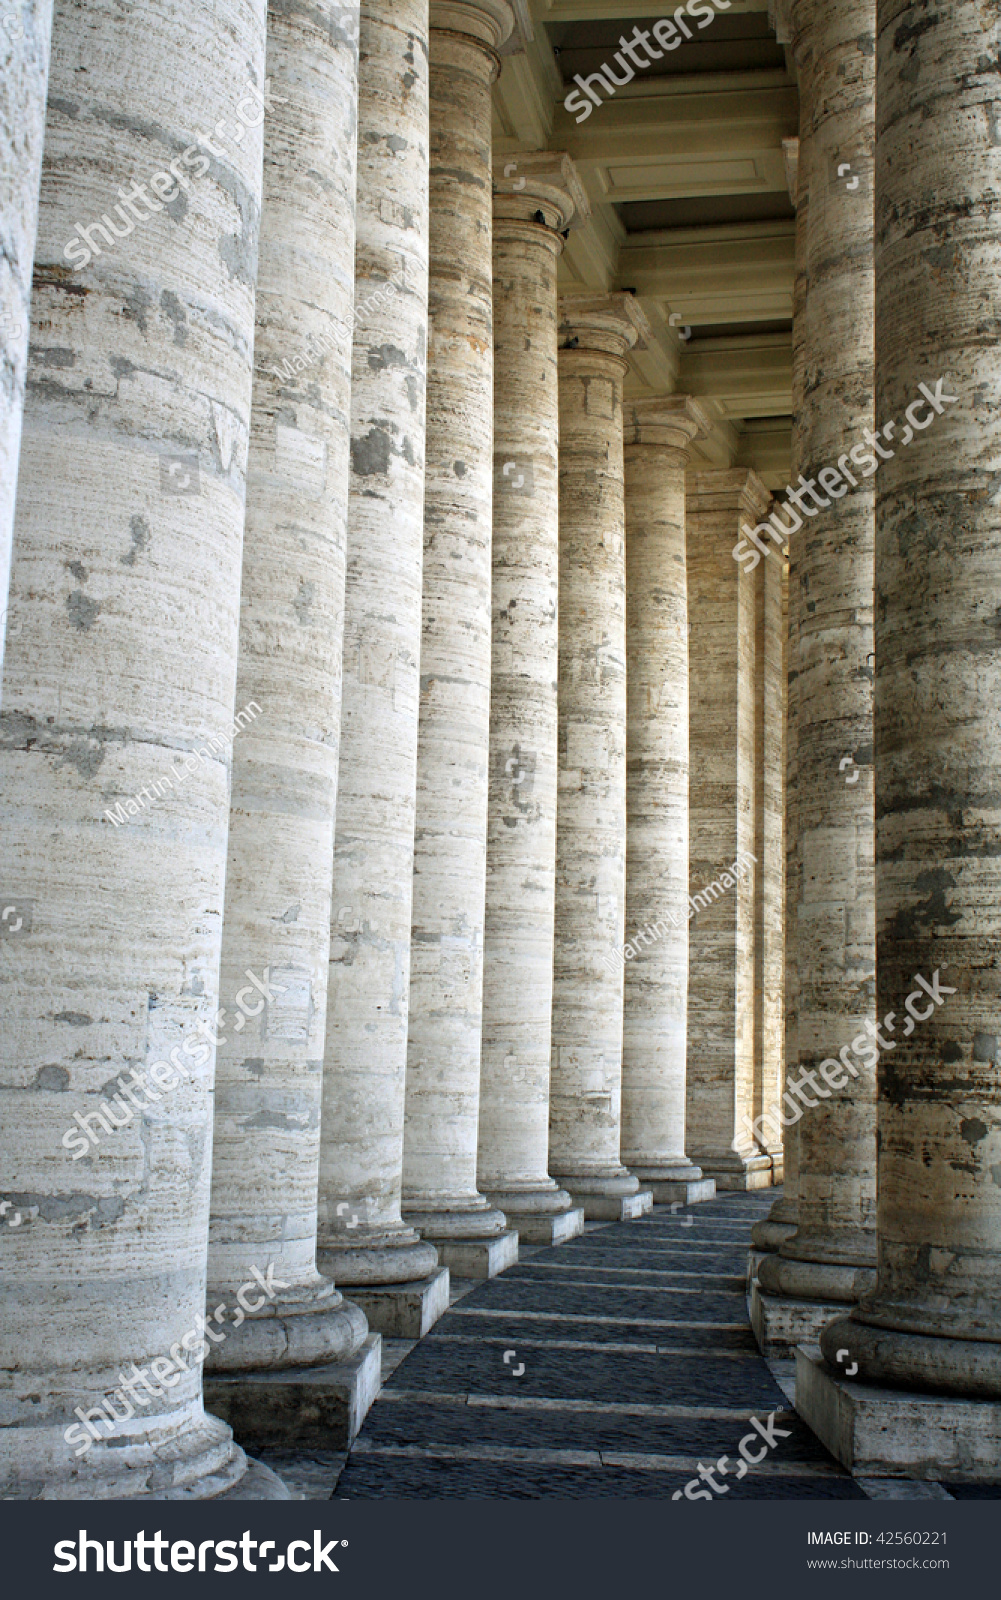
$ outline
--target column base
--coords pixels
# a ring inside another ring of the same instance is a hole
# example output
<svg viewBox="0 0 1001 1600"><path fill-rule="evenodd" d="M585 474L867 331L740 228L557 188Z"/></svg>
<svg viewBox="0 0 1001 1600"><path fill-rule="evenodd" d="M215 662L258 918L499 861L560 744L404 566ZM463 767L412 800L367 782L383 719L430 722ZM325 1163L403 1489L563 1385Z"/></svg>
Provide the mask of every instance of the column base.
<svg viewBox="0 0 1001 1600"><path fill-rule="evenodd" d="M770 1295L838 1304L842 1308L853 1305L876 1287L876 1267L854 1263L820 1262L795 1258L780 1251L769 1254L762 1260L758 1275L762 1290Z"/></svg>
<svg viewBox="0 0 1001 1600"><path fill-rule="evenodd" d="M508 1230L495 1237L483 1239L436 1238L434 1242L441 1262L455 1277L471 1279L490 1279L517 1263L519 1238L518 1231Z"/></svg>
<svg viewBox="0 0 1001 1600"><path fill-rule="evenodd" d="M753 1225L751 1236L752 1244L762 1255L778 1251L782 1243L793 1237L797 1230L797 1223L773 1221L771 1217Z"/></svg>
<svg viewBox="0 0 1001 1600"><path fill-rule="evenodd" d="M345 1300L329 1281L320 1280L316 1289L309 1286L276 1295L258 1314L246 1315L237 1327L223 1320L215 1332L225 1335L218 1344L208 1335L210 1349L204 1364L205 1376L220 1373L245 1373L337 1364L350 1359L361 1347L368 1331L364 1315L354 1303ZM227 1290L208 1291L207 1311L233 1298Z"/></svg>
<svg viewBox="0 0 1001 1600"><path fill-rule="evenodd" d="M836 1360L839 1347L847 1346L866 1383L887 1385L936 1394L952 1394L960 1400L1001 1401L1001 1346L996 1340L968 1340L883 1325L873 1319L878 1308L871 1303L847 1316L843 1306L835 1326L827 1328L819 1342L826 1358Z"/></svg>
<svg viewBox="0 0 1001 1600"><path fill-rule="evenodd" d="M835 1458L855 1476L897 1477L948 1482L997 1481L1001 1476L1001 1402L882 1388L850 1380L824 1360L820 1348L810 1342L796 1348L795 1410Z"/></svg>
<svg viewBox="0 0 1001 1600"><path fill-rule="evenodd" d="M247 1456L247 1471L237 1484L214 1498L221 1501L291 1500L292 1494L281 1478L268 1465Z"/></svg>
<svg viewBox="0 0 1001 1600"><path fill-rule="evenodd" d="M772 1181L774 1186L781 1186L784 1182L784 1153L772 1153Z"/></svg>
<svg viewBox="0 0 1001 1600"><path fill-rule="evenodd" d="M769 1252L756 1249L752 1247L748 1253L748 1262L746 1278L747 1293L750 1294L752 1286L758 1277L761 1263Z"/></svg>
<svg viewBox="0 0 1001 1600"><path fill-rule="evenodd" d="M204 1381L205 1403L212 1413L228 1422L238 1440L261 1446L283 1446L296 1445L333 1450L346 1449L356 1435L381 1385L381 1335L372 1333L349 1359L326 1366L220 1375L205 1373Z"/></svg>
<svg viewBox="0 0 1001 1600"><path fill-rule="evenodd" d="M772 1160L768 1155L743 1158L737 1157L729 1160L701 1159L701 1165L704 1176L714 1178L718 1192L728 1191L748 1192L772 1187Z"/></svg>
<svg viewBox="0 0 1001 1600"><path fill-rule="evenodd" d="M360 1304L355 1287L394 1284L409 1284L433 1275L439 1264L434 1246L422 1240L416 1230L402 1225L396 1229L361 1229L347 1233L322 1233L317 1238L316 1257L319 1270L330 1275L334 1283L352 1290L351 1299Z"/></svg>
<svg viewBox="0 0 1001 1600"><path fill-rule="evenodd" d="M448 1267L438 1267L428 1277L408 1283L372 1284L352 1289L354 1300L364 1312L371 1330L389 1337L408 1339L421 1339L449 1308L450 1292L450 1275Z"/></svg>
<svg viewBox="0 0 1001 1600"><path fill-rule="evenodd" d="M823 1328L843 1313L844 1305L772 1295L763 1291L759 1281L751 1284L749 1314L754 1337L763 1356L791 1359L797 1346L803 1343L816 1343Z"/></svg>

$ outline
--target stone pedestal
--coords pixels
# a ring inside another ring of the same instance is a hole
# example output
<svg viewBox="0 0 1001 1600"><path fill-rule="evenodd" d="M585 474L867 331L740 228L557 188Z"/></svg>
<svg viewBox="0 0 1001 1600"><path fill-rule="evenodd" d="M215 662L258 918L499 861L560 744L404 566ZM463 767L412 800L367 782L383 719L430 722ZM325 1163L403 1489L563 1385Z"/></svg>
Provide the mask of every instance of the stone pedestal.
<svg viewBox="0 0 1001 1600"><path fill-rule="evenodd" d="M14 1499L211 1498L242 1480L247 1462L226 1425L204 1412L199 1363L167 1355L204 1317L212 1128L212 1089L236 671L247 439L251 411L254 287L261 195L261 132L239 117L250 86L265 82L265 7L259 0L233 11L224 30L211 10L151 6L129 40L115 0L94 0L85 8L58 6L53 35L32 314L62 363L33 371L26 390L11 589L20 632L6 638L0 875L11 901L25 902L2 969L0 1190L31 1216L3 1233L8 1280L0 1319L0 1493ZM95 217L96 172L131 190L220 121L241 132L195 175L178 159L171 211L162 203L140 224L115 204L69 261L63 250L80 220ZM157 1362L169 1381L145 1409L124 1396L120 1373Z"/></svg>
<svg viewBox="0 0 1001 1600"><path fill-rule="evenodd" d="M687 552L690 635L690 887L687 1098L688 1154L722 1190L750 1190L771 1186L771 1159L756 1146L751 1119L754 1113L754 733L755 585L732 555L744 522L758 523L770 500L768 491L752 471L730 469L687 473Z"/></svg>
<svg viewBox="0 0 1001 1600"><path fill-rule="evenodd" d="M625 547L622 394L626 352L648 329L633 296L572 296L561 301L559 372L560 434L559 753L549 1168L590 1218L621 1214L621 1202L636 1195L640 1185L620 1161L626 815Z"/></svg>
<svg viewBox="0 0 1001 1600"><path fill-rule="evenodd" d="M505 1216L477 1192L476 1179L482 1005L491 653L491 515L493 476L491 85L498 69L497 49L511 34L515 16L506 0L433 0L430 43L430 361L428 378L421 678L403 1183L403 1217L438 1247L441 1262L459 1272L445 1245L469 1240L490 1272L506 1245L488 1245L507 1231Z"/></svg>
<svg viewBox="0 0 1001 1600"><path fill-rule="evenodd" d="M264 197L257 279L254 400L251 420L236 692L237 715L254 717L235 739L220 977L207 1306L227 1337L210 1348L205 1370L249 1375L257 1366L322 1364L352 1357L368 1333L364 1318L316 1268L316 1245L321 1081L329 946L344 600L355 188L356 38L309 13L272 10L268 30L268 68L275 100L264 124ZM254 1311L241 1290L255 1268L282 1283L272 1296L253 1291ZM327 173L320 205L313 172Z"/></svg>
<svg viewBox="0 0 1001 1600"><path fill-rule="evenodd" d="M457 1278L489 1279L518 1262L519 1234L511 1229L482 1239L466 1237L438 1238L437 1245L441 1260Z"/></svg>
<svg viewBox="0 0 1001 1600"><path fill-rule="evenodd" d="M237 1437L260 1448L266 1446L317 1448L335 1451L346 1449L358 1432L381 1384L381 1335L369 1334L351 1357L333 1366L309 1367L286 1366L279 1372L257 1371L236 1376L220 1375L206 1376L206 1401L228 1422Z"/></svg>
<svg viewBox="0 0 1001 1600"><path fill-rule="evenodd" d="M3 17L0 29L0 212L4 227L4 243L0 258L0 370L5 375L0 387L0 677L2 673L6 629L19 629L21 622L7 618L10 561L27 358L32 274L37 227L53 0L25 0Z"/></svg>
<svg viewBox="0 0 1001 1600"><path fill-rule="evenodd" d="M791 1295L770 1295L762 1290L760 1281L752 1281L750 1289L750 1320L757 1344L763 1356L779 1359L791 1359L796 1347L803 1342L816 1342L824 1326L837 1316L841 1308L838 1302L823 1303L815 1300L798 1299Z"/></svg>
<svg viewBox="0 0 1001 1600"><path fill-rule="evenodd" d="M494 176L494 474L490 766L484 947L484 986L477 1183L526 1239L553 1244L580 1231L570 1196L548 1174L549 1109L556 842L559 524L558 490L557 267L564 230L589 214L586 197L569 157L540 151L497 163Z"/></svg>
<svg viewBox="0 0 1001 1600"><path fill-rule="evenodd" d="M353 1300L365 1314L370 1328L390 1338L421 1339L449 1308L450 1274L447 1268L440 1267L424 1279L407 1283L373 1284L352 1287Z"/></svg>
<svg viewBox="0 0 1001 1600"><path fill-rule="evenodd" d="M627 830L621 1155L624 1165L661 1200L664 1185L695 1185L703 1174L685 1155L685 1119L689 903L688 895L689 718L687 581L685 547L685 473L693 440L709 433L711 422L702 407L687 396L631 402L625 410L624 446L627 615Z"/></svg>
<svg viewBox="0 0 1001 1600"><path fill-rule="evenodd" d="M844 1378L843 1373L853 1362L847 1357L840 1366L827 1363L814 1343L796 1349L795 1405L797 1412L835 1458L856 1477L904 1478L942 1482L997 1482L1001 1477L1001 1403L881 1387Z"/></svg>
<svg viewBox="0 0 1001 1600"><path fill-rule="evenodd" d="M701 1177L696 1179L684 1179L645 1182L645 1187L649 1189L656 1204L663 1204L679 1201L687 1205L705 1202L714 1198L716 1193L716 1184L714 1179Z"/></svg>
<svg viewBox="0 0 1001 1600"><path fill-rule="evenodd" d="M343 1287L400 1284L407 1307L414 1300L409 1285L436 1273L438 1255L401 1216L421 632L428 267L428 0L367 0L361 8L358 81L358 166L350 404L350 461L340 749L332 885L319 1188L318 1263Z"/></svg>

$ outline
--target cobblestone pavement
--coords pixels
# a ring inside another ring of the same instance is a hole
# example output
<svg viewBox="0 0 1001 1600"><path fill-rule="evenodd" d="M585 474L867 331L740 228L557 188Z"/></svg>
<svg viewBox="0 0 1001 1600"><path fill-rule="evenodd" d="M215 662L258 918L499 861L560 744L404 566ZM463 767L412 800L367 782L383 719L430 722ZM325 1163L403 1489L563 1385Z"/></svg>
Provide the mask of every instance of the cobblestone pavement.
<svg viewBox="0 0 1001 1600"><path fill-rule="evenodd" d="M368 1499L671 1497L691 1481L714 1499L865 1499L865 1493L835 1462L793 1413L789 1401L755 1346L746 1311L745 1278L750 1229L775 1201L773 1190L751 1195L730 1194L687 1211L658 1206L651 1217L624 1224L589 1225L585 1235L563 1246L525 1251L519 1264L489 1282L462 1286L455 1304L423 1341L407 1349L372 1407L330 1497ZM738 1480L740 1441L775 1412L774 1426L788 1433ZM714 1473L720 1496L697 1477L700 1462ZM323 1493L320 1470L313 1488L301 1482L308 1496Z"/></svg>

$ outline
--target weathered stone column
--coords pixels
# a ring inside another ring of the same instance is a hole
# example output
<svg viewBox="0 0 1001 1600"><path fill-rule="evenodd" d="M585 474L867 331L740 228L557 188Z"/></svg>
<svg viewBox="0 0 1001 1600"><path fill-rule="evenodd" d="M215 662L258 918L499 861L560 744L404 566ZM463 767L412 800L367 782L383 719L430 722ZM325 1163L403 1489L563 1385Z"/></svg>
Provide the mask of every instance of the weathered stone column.
<svg viewBox="0 0 1001 1600"><path fill-rule="evenodd" d="M687 1120L689 1155L721 1189L755 1189L771 1185L771 1158L758 1153L749 1126L754 1102L754 745L755 584L732 555L743 523L759 524L771 498L756 474L740 468L689 472L687 479L687 527L690 690L690 892L693 915L689 928Z"/></svg>
<svg viewBox="0 0 1001 1600"><path fill-rule="evenodd" d="M234 745L220 993L226 1005L218 1030L208 1302L232 1305L251 1268L273 1266L285 1287L212 1348L207 1398L243 1437L281 1440L291 1400L287 1379L262 1384L260 1370L337 1364L359 1352L368 1332L365 1316L316 1270L319 1133L340 706L340 663L344 601L355 181L357 25L349 11L330 19L271 0L268 21L268 65L273 101L264 123L264 196L258 271L254 387L244 541L237 707L260 712ZM361 1415L379 1387L378 1339L351 1368L349 1388L362 1387ZM254 973L265 979L266 998L249 986ZM249 1021L233 1001L249 998ZM319 204L315 172L325 173Z"/></svg>
<svg viewBox="0 0 1001 1600"><path fill-rule="evenodd" d="M0 672L2 676L5 633L12 626L6 616L16 488L27 358L32 271L37 227L53 0L23 0L16 6L10 1L0 19L0 225L4 241L0 256Z"/></svg>
<svg viewBox="0 0 1001 1600"><path fill-rule="evenodd" d="M627 828L623 1054L621 1159L658 1201L711 1199L716 1187L685 1155L688 950L689 661L685 510L685 473L693 440L710 432L711 422L700 404L687 396L632 402L625 407L624 450L626 547L627 744Z"/></svg>
<svg viewBox="0 0 1001 1600"><path fill-rule="evenodd" d="M436 1251L400 1218L420 664L428 264L428 0L366 0L361 13L354 342L351 397L351 460L343 690L321 1140L319 1256L322 1267L351 1292L378 1329L419 1338L448 1305L448 1272L438 1268Z"/></svg>
<svg viewBox="0 0 1001 1600"><path fill-rule="evenodd" d="M802 603L798 563L802 542L793 536L789 539L784 628L785 717L784 794L784 1046L783 1085L798 1075L798 995L797 928L799 897L799 841L796 801L797 776L799 611ZM791 454L793 475L798 476L803 466L802 437L806 419L804 406L807 346L807 246L809 191L798 138L789 147L787 169L791 198L796 208L795 271L793 301L792 420ZM766 1217L752 1228L752 1252L774 1250L795 1231L798 1206L798 1125L790 1119L783 1126L783 1192ZM752 1323L756 1290L752 1286Z"/></svg>
<svg viewBox="0 0 1001 1600"><path fill-rule="evenodd" d="M787 1084L787 1108L797 1108L790 1085L810 1073L798 1101L798 1229L758 1271L761 1290L805 1303L778 1310L793 1342L816 1333L838 1302L850 1303L872 1283L875 1264L875 1057L841 1058L873 1022L875 961L872 688L874 508L873 481L850 456L873 423L873 290L874 0L854 0L834 10L819 0L795 0L792 19L801 95L801 159L810 193L806 267L810 307L804 355L808 375L798 447L804 465L797 502L777 514L797 545L795 579L799 592L797 684L797 825L800 843L800 891L797 917L798 1065Z"/></svg>
<svg viewBox="0 0 1001 1600"><path fill-rule="evenodd" d="M630 1218L652 1208L652 1198L620 1160L621 1111L626 819L626 642L622 387L628 349L648 331L642 312L630 295L578 295L560 300L559 402L560 406L559 754L550 1134L550 1169L590 1218Z"/></svg>
<svg viewBox="0 0 1001 1600"><path fill-rule="evenodd" d="M879 474L876 555L876 666L878 1015L888 1046L879 1065L878 1282L852 1315L825 1330L820 1343L833 1363L839 1339L860 1365L860 1380L1001 1399L1001 1089L1001 970L999 951L1001 745L997 711L1001 674L997 605L1001 528L989 471L998 451L997 342L985 332L983 308L997 304L999 259L989 222L999 175L996 130L1001 89L984 51L983 16L971 3L942 9L915 27L909 7L887 0L879 6L877 86L876 415L897 423ZM1001 1461L997 1404L951 1413L953 1438L929 1440L928 1475L939 1476L942 1448L979 1461L978 1473L996 1479Z"/></svg>
<svg viewBox="0 0 1001 1600"><path fill-rule="evenodd" d="M517 1226L521 1239L556 1244L583 1231L584 1213L548 1174L549 1108L556 847L559 522L558 474L557 271L562 232L590 209L574 167L567 156L542 151L496 162L494 206L494 467L491 736L478 1179L480 1186Z"/></svg>
<svg viewBox="0 0 1001 1600"><path fill-rule="evenodd" d="M755 960L754 1117L761 1132L760 1142L771 1159L773 1183L783 1182L783 1130L778 1114L783 1092L784 1056L784 829L783 816L785 733L784 633L787 566L783 559L765 560L757 574L755 609L755 857Z"/></svg>
<svg viewBox="0 0 1001 1600"><path fill-rule="evenodd" d="M213 1056L227 836L248 427L250 418L265 66L265 4L148 2L131 36L114 0L56 4L32 310L33 335L21 453L11 592L23 627L8 643L4 688L0 861L5 893L22 908L4 969L2 1194L22 1223L2 1230L9 1270L0 1347L4 1495L93 1498L213 1496L240 1482L247 1461L225 1425L203 1411L200 1367L211 1161ZM135 1405L123 1391L152 1361L154 1385Z"/></svg>
<svg viewBox="0 0 1001 1600"><path fill-rule="evenodd" d="M402 1215L437 1245L443 1262L464 1275L491 1276L516 1258L517 1238L476 1188L489 741L493 362L491 294L491 85L500 66L495 49L511 34L515 18L507 0L433 0L431 9L430 318L432 341L428 380L422 650Z"/></svg>

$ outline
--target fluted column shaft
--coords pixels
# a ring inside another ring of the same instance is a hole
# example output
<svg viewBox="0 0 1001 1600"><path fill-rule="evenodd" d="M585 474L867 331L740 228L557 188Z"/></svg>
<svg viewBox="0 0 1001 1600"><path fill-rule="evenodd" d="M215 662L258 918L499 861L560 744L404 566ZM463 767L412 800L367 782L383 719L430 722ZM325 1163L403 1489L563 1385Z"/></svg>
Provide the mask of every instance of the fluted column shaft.
<svg viewBox="0 0 1001 1600"><path fill-rule="evenodd" d="M271 0L267 57L274 101L264 125L264 198L257 283L257 329L243 565L237 707L256 705L261 713L235 742L220 990L230 1015L219 1014L209 1260L209 1307L234 1297L251 1267L272 1264L285 1287L211 1350L213 1370L308 1364L352 1354L367 1334L366 1320L318 1273L315 1260L320 1112L337 768L346 535L358 39L348 13L334 24ZM267 999L248 987L251 973L266 975ZM250 1019L237 1014L234 998L251 994ZM326 175L318 205L315 171Z"/></svg>
<svg viewBox="0 0 1001 1600"><path fill-rule="evenodd" d="M366 0L361 12L358 102L358 179L351 410L351 463L341 731L321 1136L319 1261L342 1285L420 1280L437 1264L437 1254L400 1217L401 1198L420 661L428 263L428 0Z"/></svg>
<svg viewBox="0 0 1001 1600"><path fill-rule="evenodd" d="M27 359L32 272L37 227L53 0L22 0L17 7L9 3L0 19L0 252L0 677L2 673L5 634L10 625L7 614L10 562Z"/></svg>
<svg viewBox="0 0 1001 1600"><path fill-rule="evenodd" d="M834 10L822 0L797 0L792 14L801 96L800 160L810 196L806 267L810 308L806 331L804 417L799 440L805 482L816 490L782 515L801 547L794 572L799 594L797 685L797 824L801 846L797 927L799 1076L811 1072L799 1121L798 1230L758 1274L763 1288L800 1297L850 1302L871 1283L875 1259L875 1056L850 1056L852 1076L842 1056L874 1020L875 933L872 696L874 503L872 478L850 456L873 421L872 153L874 141L874 0L855 0ZM860 181L853 190L835 174L847 162Z"/></svg>
<svg viewBox="0 0 1001 1600"><path fill-rule="evenodd" d="M911 7L883 0L878 11L877 84L876 413L898 425L879 475L876 550L877 1014L894 1028L879 1065L878 1280L874 1293L821 1336L827 1358L836 1360L835 1338L850 1348L864 1380L1001 1398L1001 1080L998 1042L1001 989L997 911L1001 890L1001 747L998 730L1001 659L997 625L1001 530L992 480L1000 427L995 405L999 355L990 307L997 306L1000 267L992 214L1001 170L996 131L1001 95L992 63L998 41L998 18L967 2L940 9L915 27Z"/></svg>
<svg viewBox="0 0 1001 1600"><path fill-rule="evenodd" d="M685 507L685 475L694 439L709 432L710 420L697 403L682 395L631 403L625 407L624 454L626 544L627 748L627 827L621 1159L643 1183L694 1181L702 1176L685 1155L688 954L689 744L688 625Z"/></svg>
<svg viewBox="0 0 1001 1600"><path fill-rule="evenodd" d="M513 14L504 0L435 0L431 7L430 314L432 340L428 379L421 682L403 1189L403 1216L431 1237L488 1238L505 1231L504 1214L488 1206L476 1187L483 968L483 936L488 789L493 384L491 288L491 87L498 65L495 49L513 30Z"/></svg>
<svg viewBox="0 0 1001 1600"><path fill-rule="evenodd" d="M534 153L496 162L494 209L494 341L495 345L491 739L484 957L484 996L478 1171L480 1187L514 1220L522 1236L554 1243L554 1227L565 1237L567 1224L553 1221L571 1210L571 1199L548 1175L550 1061L556 852L559 523L558 480L557 263L562 247L561 233L588 202L567 156Z"/></svg>
<svg viewBox="0 0 1001 1600"><path fill-rule="evenodd" d="M7 643L0 840L5 888L34 903L4 974L4 1192L25 1220L0 1232L9 1263L0 1358L8 1493L107 1498L217 1493L245 1470L227 1428L203 1412L199 1356L167 1363L171 1379L143 1408L119 1400L111 1427L94 1422L94 1438L73 1413L102 1405L134 1362L143 1368L197 1334L205 1308L214 1047L229 795L262 160L260 104L265 86L265 4L231 0L187 6L151 0L130 42L115 0L56 4L32 313L38 349L61 357L28 370L11 589L24 627ZM118 186L145 184L159 174L157 206L131 212L114 198Z"/></svg>
<svg viewBox="0 0 1001 1600"><path fill-rule="evenodd" d="M754 1104L754 764L755 586L732 555L742 524L759 522L771 497L753 471L730 469L689 472L687 479L687 540L690 635L690 894L694 915L689 927L687 1119L689 1155L724 1189L767 1187L771 1181L771 1160L758 1153L749 1126Z"/></svg>
<svg viewBox="0 0 1001 1600"><path fill-rule="evenodd" d="M627 353L643 327L642 315L631 296L572 297L561 301L559 372L560 424L560 536L559 771L550 1126L550 1169L588 1213L635 1194L639 1184L620 1162L623 974L620 957L624 926L626 817L625 554L622 389Z"/></svg>

